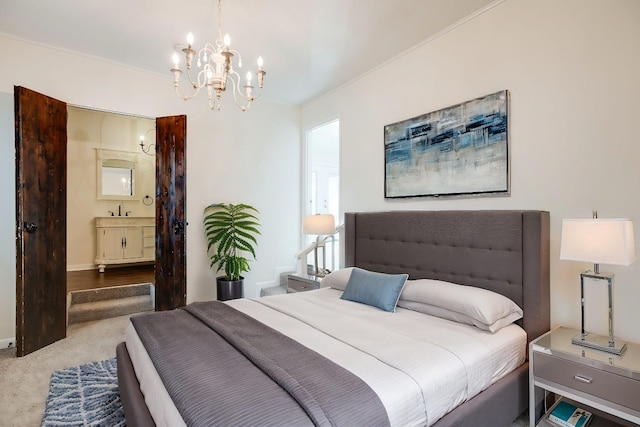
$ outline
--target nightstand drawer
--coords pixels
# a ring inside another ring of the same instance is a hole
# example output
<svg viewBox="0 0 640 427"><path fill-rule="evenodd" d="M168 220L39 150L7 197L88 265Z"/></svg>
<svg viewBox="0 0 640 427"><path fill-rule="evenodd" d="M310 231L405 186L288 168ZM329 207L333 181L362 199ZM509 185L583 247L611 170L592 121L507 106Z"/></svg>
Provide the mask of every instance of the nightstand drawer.
<svg viewBox="0 0 640 427"><path fill-rule="evenodd" d="M301 292L319 289L319 282L312 280L304 280L289 276L287 282L289 292Z"/></svg>
<svg viewBox="0 0 640 427"><path fill-rule="evenodd" d="M640 410L640 381L635 380L598 369L537 352L534 355L534 375L541 378L575 390L590 394L621 405L637 411Z"/></svg>

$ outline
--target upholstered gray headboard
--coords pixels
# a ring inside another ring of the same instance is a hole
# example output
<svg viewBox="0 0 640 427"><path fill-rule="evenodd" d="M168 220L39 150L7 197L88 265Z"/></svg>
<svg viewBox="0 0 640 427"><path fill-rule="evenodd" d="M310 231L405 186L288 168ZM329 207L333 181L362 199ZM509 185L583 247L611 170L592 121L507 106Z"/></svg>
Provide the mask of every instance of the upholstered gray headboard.
<svg viewBox="0 0 640 427"><path fill-rule="evenodd" d="M345 213L345 266L357 266L368 270L389 273L408 273L410 279L427 278L441 280L484 288L507 296L523 308L524 316L520 323L531 340L550 330L549 281L549 212L543 211L391 211L385 212Z"/></svg>

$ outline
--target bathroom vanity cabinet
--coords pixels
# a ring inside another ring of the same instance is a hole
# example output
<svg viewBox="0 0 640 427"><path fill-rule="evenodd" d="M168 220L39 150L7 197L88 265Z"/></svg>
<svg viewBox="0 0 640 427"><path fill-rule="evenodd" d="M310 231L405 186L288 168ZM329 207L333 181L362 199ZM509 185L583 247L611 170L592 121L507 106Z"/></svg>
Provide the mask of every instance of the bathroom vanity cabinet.
<svg viewBox="0 0 640 427"><path fill-rule="evenodd" d="M96 217L96 258L95 262L98 266L100 273L104 272L107 265L147 262L152 262L155 258L155 217L117 217Z"/></svg>

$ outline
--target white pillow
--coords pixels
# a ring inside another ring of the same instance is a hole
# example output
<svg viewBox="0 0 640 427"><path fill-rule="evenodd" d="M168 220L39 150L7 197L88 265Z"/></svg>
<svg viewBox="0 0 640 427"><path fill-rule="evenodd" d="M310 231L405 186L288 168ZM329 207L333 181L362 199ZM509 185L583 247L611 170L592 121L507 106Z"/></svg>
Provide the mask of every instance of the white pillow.
<svg viewBox="0 0 640 427"><path fill-rule="evenodd" d="M425 279L408 280L398 302L398 306L431 315L466 324L470 324L487 331L494 332L522 317L523 313L521 308L507 297L485 289L451 283L442 281Z"/></svg>
<svg viewBox="0 0 640 427"><path fill-rule="evenodd" d="M353 267L336 270L330 273L323 278L320 283L320 287L330 287L335 289L344 291L348 282L350 278Z"/></svg>

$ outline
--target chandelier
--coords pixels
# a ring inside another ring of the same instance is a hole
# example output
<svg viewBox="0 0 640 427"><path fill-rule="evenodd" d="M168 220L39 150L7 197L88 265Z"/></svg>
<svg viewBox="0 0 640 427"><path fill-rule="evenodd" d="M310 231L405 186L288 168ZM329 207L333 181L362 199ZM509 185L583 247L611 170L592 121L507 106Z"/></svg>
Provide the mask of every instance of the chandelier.
<svg viewBox="0 0 640 427"><path fill-rule="evenodd" d="M243 68L240 52L230 49L230 38L228 34L222 37L221 22L221 0L218 0L218 37L214 43L207 43L198 51L193 49L194 37L192 33L187 34L187 45L177 45L185 55L186 69L186 74L193 90L190 95L182 95L179 88L181 76L183 72L179 64L179 57L176 51L173 55L173 66L171 70L173 74L175 91L177 96L185 100L191 99L198 95L202 87L206 88L210 108L220 110L223 92L228 89L233 93L234 101L242 111L246 111L254 100L262 94L263 82L266 73L263 69L263 59L259 56L257 75L258 93L254 95L253 76L252 71L247 72L244 86L242 86L241 77L235 69L234 57L237 57L237 69ZM192 67L194 59L196 60L197 74L192 77Z"/></svg>

